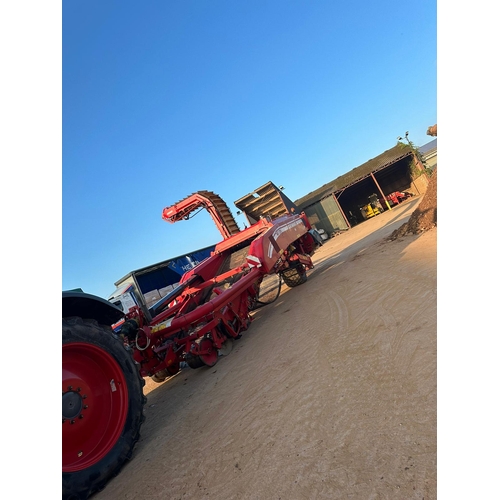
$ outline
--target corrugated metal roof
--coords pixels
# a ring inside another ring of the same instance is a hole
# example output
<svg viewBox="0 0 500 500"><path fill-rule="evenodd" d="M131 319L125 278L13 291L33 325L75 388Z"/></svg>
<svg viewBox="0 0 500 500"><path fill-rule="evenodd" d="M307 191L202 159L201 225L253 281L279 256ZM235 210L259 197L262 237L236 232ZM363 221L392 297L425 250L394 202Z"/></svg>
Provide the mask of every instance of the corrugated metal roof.
<svg viewBox="0 0 500 500"><path fill-rule="evenodd" d="M430 151L437 149L437 139L434 139L428 143L418 148L419 152L423 155Z"/></svg>
<svg viewBox="0 0 500 500"><path fill-rule="evenodd" d="M295 203L301 210L319 201L323 198L333 193L349 186L357 182L370 175L371 172L375 172L392 164L407 156L412 155L412 150L409 146L399 142L397 145L378 156L355 168L345 174L326 184L305 196L295 201Z"/></svg>

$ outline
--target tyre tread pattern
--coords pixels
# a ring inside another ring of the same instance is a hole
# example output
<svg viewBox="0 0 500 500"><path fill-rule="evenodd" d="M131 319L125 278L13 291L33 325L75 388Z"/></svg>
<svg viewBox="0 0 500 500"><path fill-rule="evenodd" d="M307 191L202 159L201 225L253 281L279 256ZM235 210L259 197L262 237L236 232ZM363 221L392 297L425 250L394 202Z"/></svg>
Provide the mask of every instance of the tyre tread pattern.
<svg viewBox="0 0 500 500"><path fill-rule="evenodd" d="M131 458L133 450L140 437L140 429L145 419L143 410L147 400L143 393L145 381L140 375L138 363L132 358L132 349L124 345L122 341L109 326L101 325L95 320L72 317L62 319L62 333L63 343L79 342L90 343L98 346L113 356L122 369L127 383L129 395L129 411L123 432L118 441L110 452L96 464L78 472L62 474L62 500L87 500L89 496L98 491L102 491L110 479L116 476L120 471L125 463Z"/></svg>
<svg viewBox="0 0 500 500"><path fill-rule="evenodd" d="M285 270L280 273L284 283L291 288L301 285L307 281L307 275L306 270L302 264L299 264L295 266Z"/></svg>

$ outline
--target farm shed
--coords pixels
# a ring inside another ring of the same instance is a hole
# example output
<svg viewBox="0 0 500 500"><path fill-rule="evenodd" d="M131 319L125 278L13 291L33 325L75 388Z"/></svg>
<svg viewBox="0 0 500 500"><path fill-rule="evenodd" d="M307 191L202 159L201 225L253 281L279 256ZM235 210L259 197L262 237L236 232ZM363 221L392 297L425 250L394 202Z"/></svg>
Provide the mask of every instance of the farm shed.
<svg viewBox="0 0 500 500"><path fill-rule="evenodd" d="M399 142L397 145L347 173L324 185L320 188L295 201L300 211L305 211L311 223L318 229L323 229L329 234L346 229L364 221L361 211L361 207L369 203L369 197L374 194L383 201L388 194L397 191L409 191L416 195L424 193L428 183L428 179L421 164L411 147Z"/></svg>

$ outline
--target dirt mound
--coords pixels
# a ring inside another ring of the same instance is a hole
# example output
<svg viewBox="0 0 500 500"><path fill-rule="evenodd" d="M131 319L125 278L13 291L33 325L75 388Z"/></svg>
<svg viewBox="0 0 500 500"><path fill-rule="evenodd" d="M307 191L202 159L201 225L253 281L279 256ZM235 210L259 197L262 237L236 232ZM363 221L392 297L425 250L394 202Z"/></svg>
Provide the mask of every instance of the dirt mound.
<svg viewBox="0 0 500 500"><path fill-rule="evenodd" d="M392 233L387 239L390 240L394 240L402 236L410 234L418 234L437 226L437 168L436 168L431 178L425 194L421 202L412 214L409 220L399 228Z"/></svg>

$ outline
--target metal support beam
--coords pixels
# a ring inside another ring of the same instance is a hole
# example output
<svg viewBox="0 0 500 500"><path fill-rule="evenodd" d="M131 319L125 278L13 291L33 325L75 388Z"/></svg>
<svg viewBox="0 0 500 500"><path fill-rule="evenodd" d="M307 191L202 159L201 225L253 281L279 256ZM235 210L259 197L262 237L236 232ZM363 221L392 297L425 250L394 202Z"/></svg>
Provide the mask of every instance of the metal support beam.
<svg viewBox="0 0 500 500"><path fill-rule="evenodd" d="M372 178L384 200L389 210L393 210L392 209L386 198L373 173L374 172L370 172L370 174Z"/></svg>
<svg viewBox="0 0 500 500"><path fill-rule="evenodd" d="M341 213L349 228L353 228L352 227L341 206L334 192L332 195Z"/></svg>

